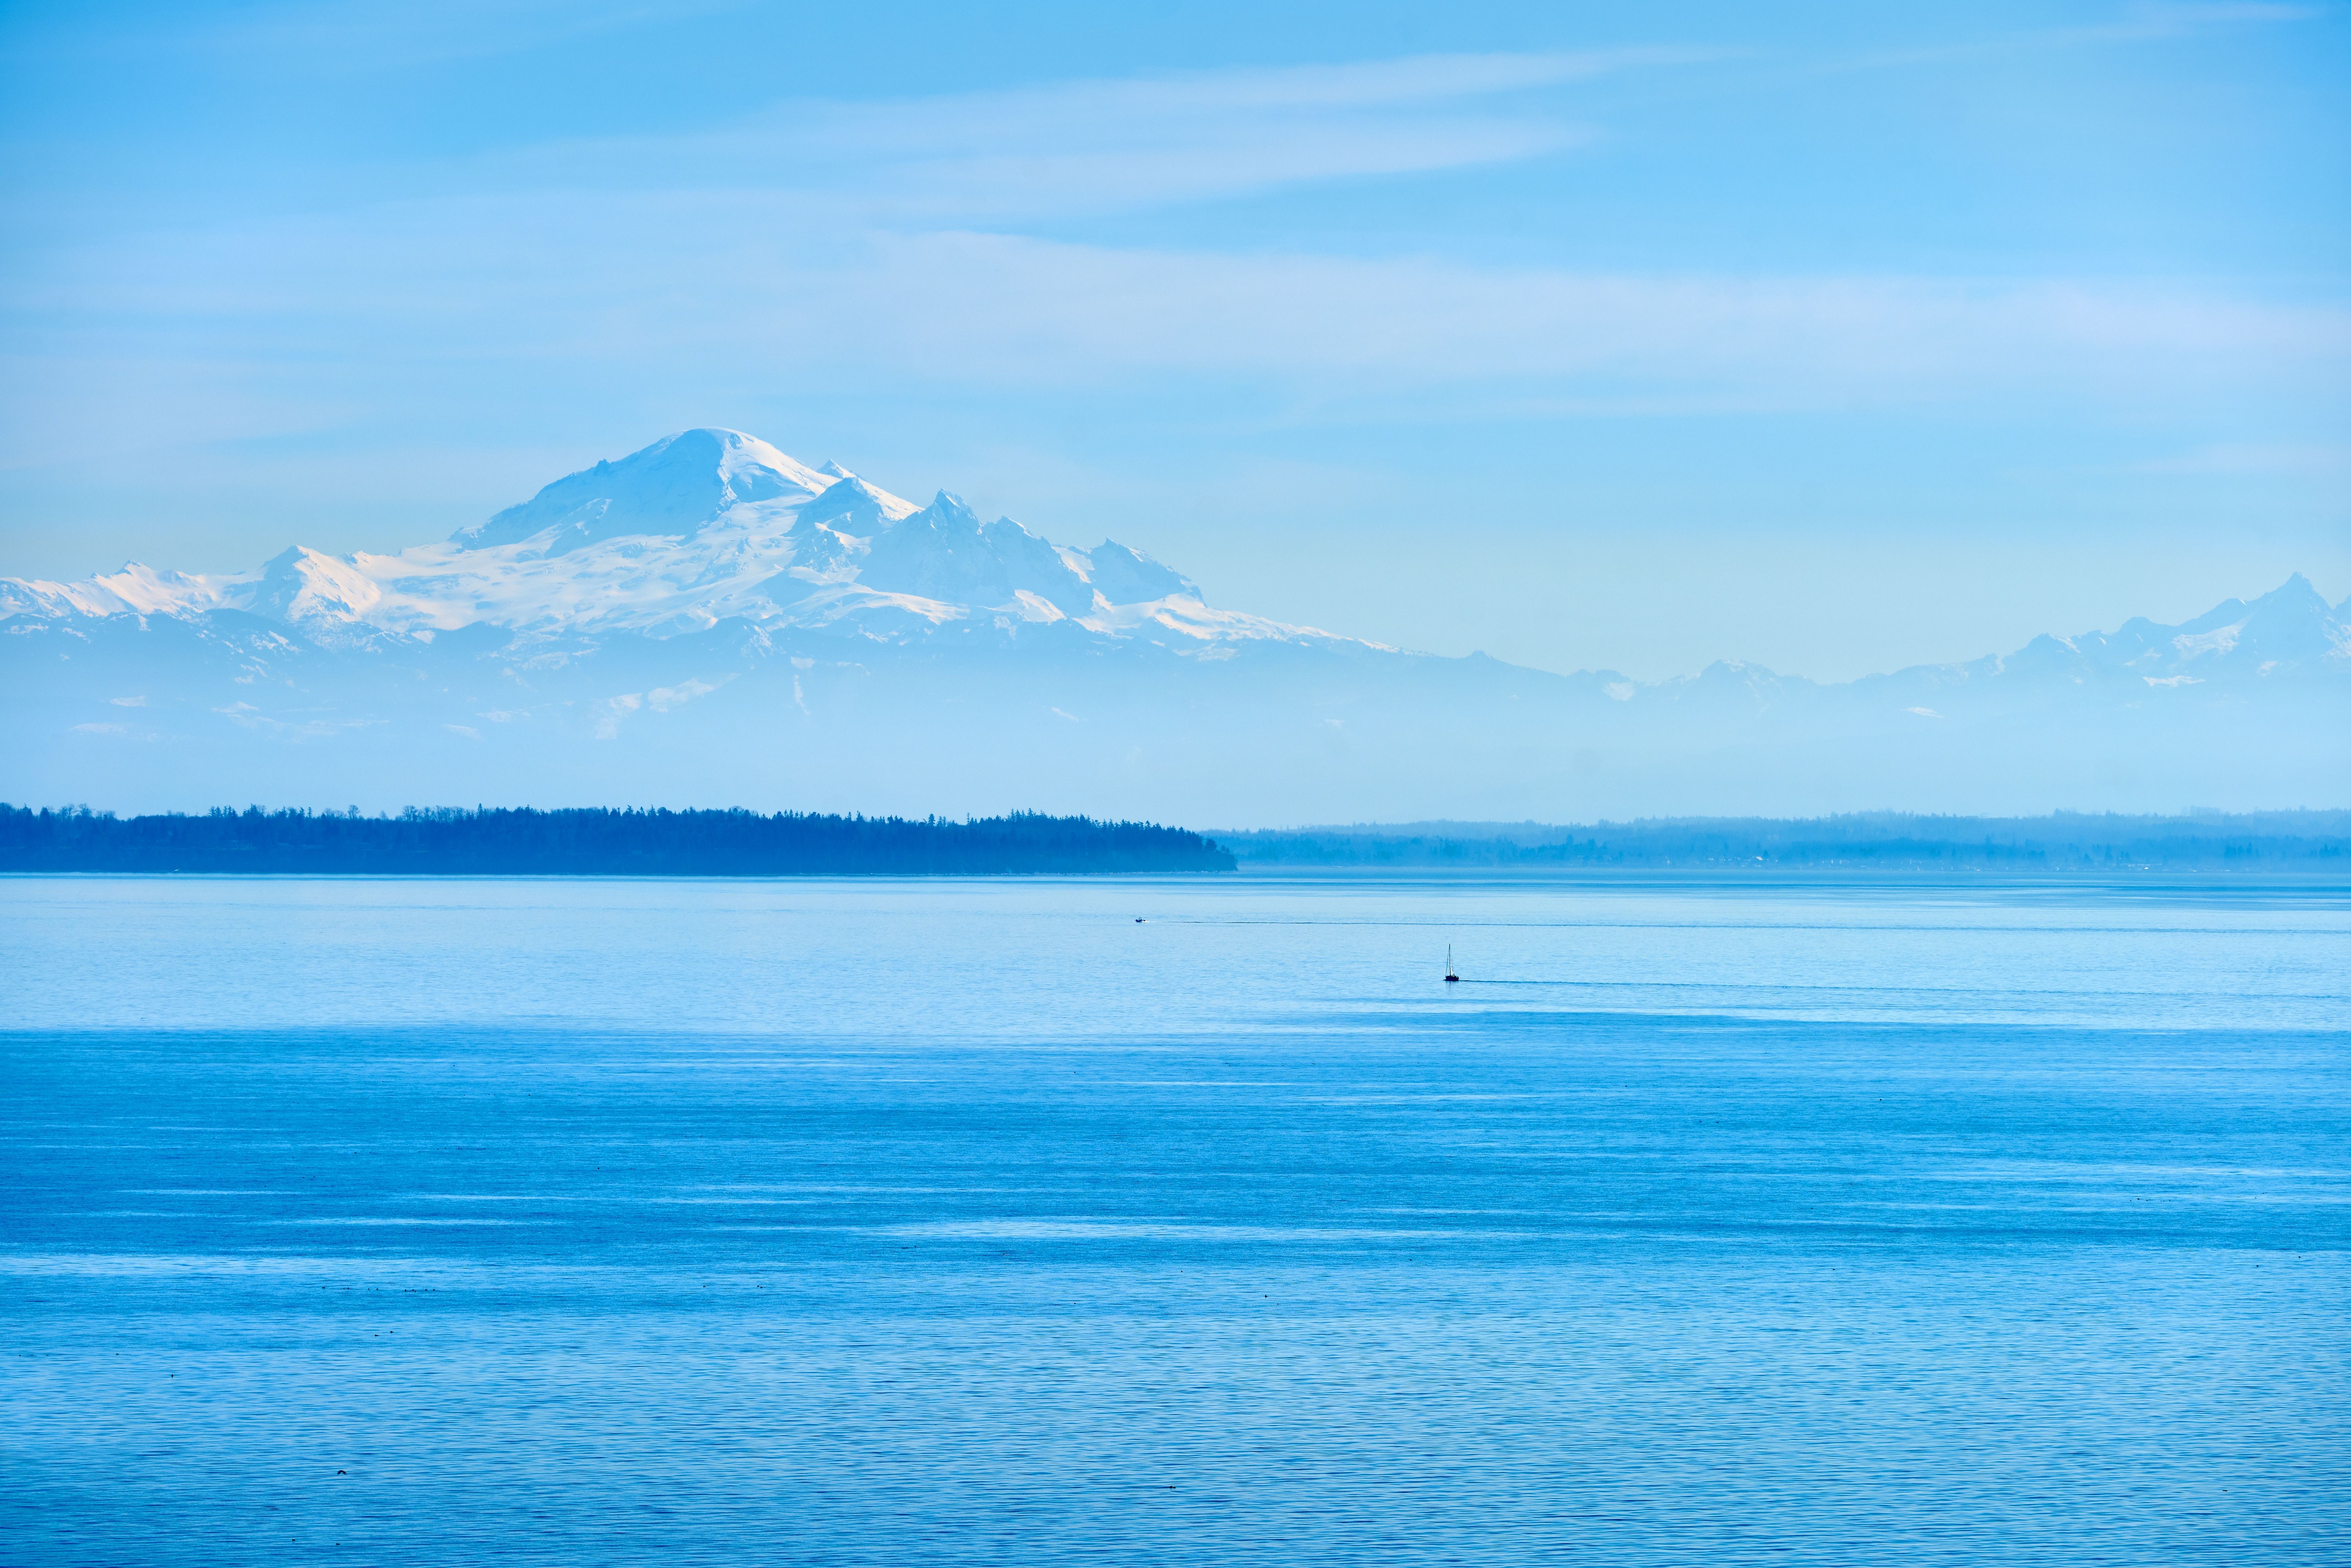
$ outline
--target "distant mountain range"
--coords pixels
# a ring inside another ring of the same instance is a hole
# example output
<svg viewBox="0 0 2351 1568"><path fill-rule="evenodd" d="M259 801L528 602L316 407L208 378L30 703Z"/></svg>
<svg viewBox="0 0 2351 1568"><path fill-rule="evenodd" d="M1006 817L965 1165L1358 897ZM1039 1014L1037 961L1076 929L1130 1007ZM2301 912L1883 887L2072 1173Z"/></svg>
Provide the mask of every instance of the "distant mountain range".
<svg viewBox="0 0 2351 1568"><path fill-rule="evenodd" d="M443 543L338 558L296 546L251 574L198 576L137 566L72 584L0 579L6 747L0 798L132 810L244 802L327 804L648 802L887 811L1050 810L1240 823L1426 817L1542 818L1898 809L1994 812L2340 805L2351 775L2351 603L2332 606L2300 575L2251 603L2231 599L2189 622L2036 639L2013 653L1824 685L1734 663L1661 684L1420 654L1209 606L1192 580L1126 545L1056 546L1007 517L986 522L947 492L920 507L831 464L812 468L740 432L701 429L572 475Z"/></svg>

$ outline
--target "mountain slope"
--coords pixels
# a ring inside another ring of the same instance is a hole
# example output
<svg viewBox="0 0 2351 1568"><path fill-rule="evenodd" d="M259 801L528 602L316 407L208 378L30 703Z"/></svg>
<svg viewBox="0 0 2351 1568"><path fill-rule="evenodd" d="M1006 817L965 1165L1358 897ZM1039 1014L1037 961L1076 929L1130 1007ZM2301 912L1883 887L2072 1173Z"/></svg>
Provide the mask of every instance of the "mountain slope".
<svg viewBox="0 0 2351 1568"><path fill-rule="evenodd" d="M224 800L386 805L434 800L601 803L618 800L919 812L1029 807L1233 821L1479 815L1547 817L1905 808L1971 811L2337 804L2351 761L2351 630L2304 578L2184 623L2039 638L2011 654L1823 685L1739 664L1647 685L1605 671L1558 676L1472 657L1437 659L1208 606L1192 580L1126 546L1061 547L942 492L920 507L832 465L811 467L740 432L697 429L559 480L528 501L436 545L337 558L295 546L250 574L192 576L135 566L75 584L0 580L0 659L6 666L0 798L147 809Z"/></svg>

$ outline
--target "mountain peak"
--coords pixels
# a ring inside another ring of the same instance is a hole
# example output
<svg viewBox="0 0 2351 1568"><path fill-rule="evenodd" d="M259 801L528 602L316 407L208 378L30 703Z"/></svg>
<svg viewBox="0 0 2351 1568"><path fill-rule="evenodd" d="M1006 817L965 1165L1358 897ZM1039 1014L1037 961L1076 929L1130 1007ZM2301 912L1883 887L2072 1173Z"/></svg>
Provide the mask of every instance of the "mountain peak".
<svg viewBox="0 0 2351 1568"><path fill-rule="evenodd" d="M302 546L292 546L266 563L247 603L249 611L319 630L319 624L340 625L357 622L384 599L382 588L350 562Z"/></svg>
<svg viewBox="0 0 2351 1568"><path fill-rule="evenodd" d="M2299 604L2312 606L2323 611L2331 608L2317 589L2303 572L2295 570L2283 584L2253 601L2256 606L2268 605L2273 601L2283 604Z"/></svg>
<svg viewBox="0 0 2351 1568"><path fill-rule="evenodd" d="M604 460L544 486L533 498L452 535L452 541L471 549L516 544L552 530L546 554L560 554L603 539L632 534L688 536L737 506L765 502L798 503L814 497L835 482L758 438L721 427L695 427L664 438L617 461Z"/></svg>
<svg viewBox="0 0 2351 1568"><path fill-rule="evenodd" d="M978 519L967 503L959 496L942 488L936 491L934 500L925 510L935 514L943 520L951 519L968 522L977 528Z"/></svg>
<svg viewBox="0 0 2351 1568"><path fill-rule="evenodd" d="M1196 583L1142 551L1107 538L1087 555L1092 583L1112 604L1155 601L1180 594L1197 600L1203 597Z"/></svg>
<svg viewBox="0 0 2351 1568"><path fill-rule="evenodd" d="M820 524L841 533L862 537L875 534L915 510L911 505L852 475L844 475L799 509L796 528Z"/></svg>

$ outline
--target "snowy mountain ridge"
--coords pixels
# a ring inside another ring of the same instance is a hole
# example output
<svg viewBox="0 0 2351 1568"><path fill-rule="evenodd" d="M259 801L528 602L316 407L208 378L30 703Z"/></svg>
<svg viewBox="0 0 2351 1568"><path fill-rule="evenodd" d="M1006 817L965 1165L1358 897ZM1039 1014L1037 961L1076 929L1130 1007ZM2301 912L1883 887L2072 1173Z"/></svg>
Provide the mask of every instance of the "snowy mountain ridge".
<svg viewBox="0 0 2351 1568"><path fill-rule="evenodd" d="M196 616L228 609L286 623L329 645L362 646L489 624L533 640L635 632L658 638L699 632L735 618L767 630L809 629L898 643L959 622L1012 635L1022 626L1062 622L1113 643L1145 633L1196 655L1228 656L1233 643L1268 640L1394 649L1207 605L1195 582L1139 551L1107 539L1089 551L1050 543L1007 517L984 523L961 498L942 489L925 507L881 489L832 462L810 467L761 439L733 430L698 427L556 480L533 497L435 544L340 557L294 545L254 573L202 575L157 570L140 563L70 584L0 577L0 623L17 617ZM1981 680L2014 671L2123 673L2159 686L2297 670L2351 669L2351 601L2332 607L2301 574L2252 603L2232 599L2177 627L2135 618L2115 632L2042 636L2016 653L1931 669L1949 681ZM1785 678L1729 661L1657 687ZM1610 691L1625 701L1639 686L1616 676Z"/></svg>
<svg viewBox="0 0 2351 1568"><path fill-rule="evenodd" d="M1236 640L1328 638L1326 633L1207 607L1191 580L1112 539L1086 551L1049 542L1007 517L986 523L948 491L920 507L831 464L814 468L740 431L696 428L554 481L532 498L440 541L392 553L333 557L296 545L251 575L161 573L141 564L72 584L0 578L0 622L15 616L191 615L235 609L296 626L323 642L350 646L384 639L420 639L484 622L538 638L635 632L658 637L699 631L737 617L760 626L822 628L873 640L904 641L953 622L980 620L1007 633L1021 624L1072 622L1095 636L1121 640L1148 627L1205 652Z"/></svg>

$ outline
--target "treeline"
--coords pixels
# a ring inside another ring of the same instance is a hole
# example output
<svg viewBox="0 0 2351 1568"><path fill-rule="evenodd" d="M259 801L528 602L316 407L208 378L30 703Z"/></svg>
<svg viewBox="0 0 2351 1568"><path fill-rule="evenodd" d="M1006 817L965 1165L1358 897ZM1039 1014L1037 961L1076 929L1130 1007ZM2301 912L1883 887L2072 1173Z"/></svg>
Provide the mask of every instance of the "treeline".
<svg viewBox="0 0 2351 1568"><path fill-rule="evenodd" d="M1661 819L1564 827L1540 824L1430 823L1219 833L1218 839L1244 865L1575 868L1836 868L2031 870L2245 869L2351 871L2351 810L2166 816L2056 814L2032 818L1980 818L1868 812L1813 819Z"/></svg>
<svg viewBox="0 0 2351 1568"><path fill-rule="evenodd" d="M0 872L42 872L487 875L931 875L1214 872L1234 870L1233 856L1196 832L1150 824L1025 813L967 821L723 810L410 808L396 817L260 809L120 818L81 808L38 810L0 803Z"/></svg>

